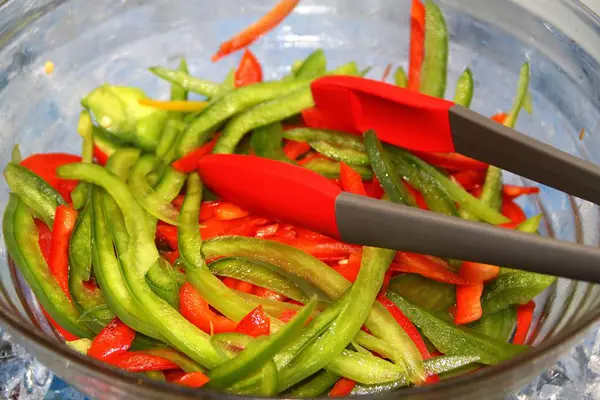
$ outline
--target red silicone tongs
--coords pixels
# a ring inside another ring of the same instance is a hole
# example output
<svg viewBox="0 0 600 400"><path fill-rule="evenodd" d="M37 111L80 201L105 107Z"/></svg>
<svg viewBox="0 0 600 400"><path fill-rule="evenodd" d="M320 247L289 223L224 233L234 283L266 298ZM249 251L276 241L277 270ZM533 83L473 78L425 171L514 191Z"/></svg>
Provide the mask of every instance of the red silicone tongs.
<svg viewBox="0 0 600 400"><path fill-rule="evenodd" d="M373 129L381 141L412 150L431 152L456 152L496 166L600 205L600 168L594 165L497 123L473 111L447 100L432 97L380 81L348 76L329 76L315 80L311 86L316 107L309 113L313 117L305 121L310 127L315 121L319 128L329 128L357 134Z"/></svg>

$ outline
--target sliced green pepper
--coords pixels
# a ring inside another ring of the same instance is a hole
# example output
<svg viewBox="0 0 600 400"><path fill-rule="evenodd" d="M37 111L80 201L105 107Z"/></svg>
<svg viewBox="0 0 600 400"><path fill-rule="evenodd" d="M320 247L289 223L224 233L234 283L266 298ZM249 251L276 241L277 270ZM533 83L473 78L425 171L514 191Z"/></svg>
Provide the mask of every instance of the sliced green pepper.
<svg viewBox="0 0 600 400"><path fill-rule="evenodd" d="M310 128L295 128L286 131L282 134L284 138L290 140L308 142L315 142L319 141L328 143L353 149L364 153L366 150L363 141L361 137L345 133L327 130L323 130Z"/></svg>
<svg viewBox="0 0 600 400"><path fill-rule="evenodd" d="M261 369L261 383L260 388L257 394L263 397L271 397L277 395L278 383L278 372L277 368L275 364L272 360L268 360Z"/></svg>
<svg viewBox="0 0 600 400"><path fill-rule="evenodd" d="M342 161L349 164L360 165L370 165L368 155L363 151L361 151L348 147L330 143L325 141L312 141L308 143L315 151L327 157L337 161Z"/></svg>
<svg viewBox="0 0 600 400"><path fill-rule="evenodd" d="M473 95L474 89L474 83L472 73L470 69L466 68L457 81L455 93L454 102L455 103L467 108L470 107Z"/></svg>
<svg viewBox="0 0 600 400"><path fill-rule="evenodd" d="M171 348L167 347L156 347L151 349L147 349L143 351L144 353L161 357L169 360L176 364L182 370L187 373L192 372L203 372L206 370L197 363L188 357L181 353Z"/></svg>
<svg viewBox="0 0 600 400"><path fill-rule="evenodd" d="M510 307L503 310L485 316L475 323L472 327L473 330L480 333L504 342L508 342L516 322L517 316L516 311L516 307Z"/></svg>
<svg viewBox="0 0 600 400"><path fill-rule="evenodd" d="M60 194L40 177L28 169L20 165L15 164L11 162L5 167L4 174L7 183L9 187L27 207L31 208L40 219L51 229L53 224L56 207L66 203Z"/></svg>
<svg viewBox="0 0 600 400"><path fill-rule="evenodd" d="M486 364L496 364L515 356L523 351L528 347L511 345L481 334L470 329L456 326L452 321L448 321L421 308L403 298L392 291L388 291L388 296L400 309L423 333L434 345L440 351L446 355L473 356L479 357L479 362Z"/></svg>
<svg viewBox="0 0 600 400"><path fill-rule="evenodd" d="M93 337L94 333L82 323L78 321L80 313L69 300L58 284L51 272L42 254L38 241L38 230L34 222L33 217L24 202L19 199L18 195L10 192L9 201L4 214L3 223L3 229L4 239L9 253L36 297L46 312L62 327L71 333L83 338Z"/></svg>
<svg viewBox="0 0 600 400"><path fill-rule="evenodd" d="M340 162L330 160L322 158L315 158L303 163L303 167L318 173L328 178L334 179L339 178L340 174ZM349 166L362 176L361 177L365 180L368 180L372 178L373 174L372 170L368 167L361 165L351 165Z"/></svg>
<svg viewBox="0 0 600 400"><path fill-rule="evenodd" d="M234 332L229 333L222 333L211 336L211 343L225 353L229 358L233 358L246 348L248 345L254 341L254 338L248 335L240 333Z"/></svg>
<svg viewBox="0 0 600 400"><path fill-rule="evenodd" d="M514 305L526 304L542 292L557 279L552 276L522 272L511 272L500 276L485 287L481 300L482 308L485 315L494 313L502 310Z"/></svg>
<svg viewBox="0 0 600 400"><path fill-rule="evenodd" d="M19 144L15 144L11 152L11 162L15 164L20 164L22 160L22 157Z"/></svg>
<svg viewBox="0 0 600 400"><path fill-rule="evenodd" d="M445 93L447 72L448 56L448 34L445 20L443 15L437 4L430 0L427 0L425 4L425 50L422 69L420 91L425 94L436 97L443 98Z"/></svg>
<svg viewBox="0 0 600 400"><path fill-rule="evenodd" d="M82 149L82 162L92 163L93 159L93 125L91 116L87 110L83 110L80 114L78 125L78 132L82 138L83 142ZM84 182L78 184L76 188L72 191L71 196L74 208L78 210L82 208L88 200L89 190L89 185Z"/></svg>
<svg viewBox="0 0 600 400"><path fill-rule="evenodd" d="M183 71L179 70L170 69L162 67L150 67L149 70L154 74L161 78L178 85L184 89L208 97L212 97L218 94L219 88L219 84L214 82L194 77Z"/></svg>
<svg viewBox="0 0 600 400"><path fill-rule="evenodd" d="M446 309L446 308L455 304L455 286L431 280L416 274L402 274L391 279L389 285L389 289L402 296L412 303L429 311L433 312Z"/></svg>
<svg viewBox="0 0 600 400"><path fill-rule="evenodd" d="M282 144L283 130L280 122L276 122L256 129L252 133L250 141L250 145L254 151L255 155L260 157L272 159L288 163L295 163L287 157L283 151Z"/></svg>
<svg viewBox="0 0 600 400"><path fill-rule="evenodd" d="M299 67L294 73L296 78L307 78L312 79L320 76L324 74L326 70L326 65L327 61L324 53L322 49L317 49L306 58Z"/></svg>
<svg viewBox="0 0 600 400"><path fill-rule="evenodd" d="M397 86L404 88L406 88L408 81L407 76L403 68L402 67L398 67L394 75L394 81Z"/></svg>
<svg viewBox="0 0 600 400"><path fill-rule="evenodd" d="M316 398L328 391L340 377L337 375L326 370L322 370L314 375L312 377L293 388L285 394L286 397L295 398Z"/></svg>
<svg viewBox="0 0 600 400"><path fill-rule="evenodd" d="M212 273L218 276L230 277L248 282L258 286L263 287L285 296L299 302L304 303L308 301L308 296L303 292L301 288L288 278L268 267L263 264L249 260L240 258L225 258L212 263L209 266Z"/></svg>

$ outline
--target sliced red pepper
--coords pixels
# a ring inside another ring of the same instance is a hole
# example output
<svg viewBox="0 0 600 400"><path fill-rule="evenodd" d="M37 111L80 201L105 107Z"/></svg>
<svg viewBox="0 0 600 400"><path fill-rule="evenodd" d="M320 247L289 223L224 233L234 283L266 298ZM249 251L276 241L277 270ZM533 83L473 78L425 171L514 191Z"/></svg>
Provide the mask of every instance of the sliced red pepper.
<svg viewBox="0 0 600 400"><path fill-rule="evenodd" d="M71 193L75 190L79 183L78 181L70 180L60 180L57 184L56 188L63 198L67 203L72 203Z"/></svg>
<svg viewBox="0 0 600 400"><path fill-rule="evenodd" d="M342 377L338 380L330 391L328 395L330 397L344 397L349 396L356 385L356 382L347 378Z"/></svg>
<svg viewBox="0 0 600 400"><path fill-rule="evenodd" d="M454 318L455 324L460 325L476 321L482 316L481 297L484 285L481 282L476 284L458 285L456 287L456 312Z"/></svg>
<svg viewBox="0 0 600 400"><path fill-rule="evenodd" d="M217 314L210 309L209 305L192 286L188 281L181 286L179 291L180 299L180 312L186 319L203 331L210 334L216 333L233 332L236 328L236 323L222 315Z"/></svg>
<svg viewBox="0 0 600 400"><path fill-rule="evenodd" d="M65 329L60 326L42 307L42 311L44 315L48 321L55 331L59 333L63 338L66 341L72 341L80 339L79 337L71 333Z"/></svg>
<svg viewBox="0 0 600 400"><path fill-rule="evenodd" d="M172 202L171 204L178 210L180 210L181 207L185 198L185 195L178 195Z"/></svg>
<svg viewBox="0 0 600 400"><path fill-rule="evenodd" d="M380 295L385 295L388 289L390 281L393 276L394 272L392 269L388 269L385 274L384 277L383 284L382 282L382 287L380 290Z"/></svg>
<svg viewBox="0 0 600 400"><path fill-rule="evenodd" d="M427 278L441 282L459 285L466 283L464 279L450 270L448 267L447 263L440 259L414 253L402 252L398 252L393 262L390 267L393 271L418 274Z"/></svg>
<svg viewBox="0 0 600 400"><path fill-rule="evenodd" d="M381 199L384 193L384 191L380 183L375 175L373 175L373 177L371 181L365 183L365 189L369 197L377 199Z"/></svg>
<svg viewBox="0 0 600 400"><path fill-rule="evenodd" d="M466 261L461 264L459 276L463 278L470 283L483 283L496 278L498 276L500 269L498 266L480 263Z"/></svg>
<svg viewBox="0 0 600 400"><path fill-rule="evenodd" d="M254 285L248 282L242 280L238 280L238 282L236 286L236 290L237 290L244 293L251 294L253 293L255 288Z"/></svg>
<svg viewBox="0 0 600 400"><path fill-rule="evenodd" d="M270 327L270 319L263 310L262 305L259 305L242 319L239 323L235 329L235 332L246 334L253 337L256 337L264 335L269 335Z"/></svg>
<svg viewBox="0 0 600 400"><path fill-rule="evenodd" d="M388 311L413 342L419 351L424 360L432 358L422 337L417 329L410 319L390 300L385 296L379 295L378 300Z"/></svg>
<svg viewBox="0 0 600 400"><path fill-rule="evenodd" d="M423 160L435 166L455 171L458 170L470 169L475 170L487 170L488 164L482 162L460 154L458 153L442 153L432 152L412 151L415 154Z"/></svg>
<svg viewBox="0 0 600 400"><path fill-rule="evenodd" d="M94 144L93 149L93 156L100 165L106 165L107 161L108 161L109 157L101 148Z"/></svg>
<svg viewBox="0 0 600 400"><path fill-rule="evenodd" d="M126 352L130 349L132 343L135 338L135 331L121 321L117 318L114 318L111 322L104 327L92 341L91 347L88 351L88 356L101 360L105 360L112 357L117 356Z"/></svg>
<svg viewBox="0 0 600 400"><path fill-rule="evenodd" d="M225 202L219 205L214 209L214 213L216 218L222 221L232 220L242 218L248 216L249 214L248 212L233 204Z"/></svg>
<svg viewBox="0 0 600 400"><path fill-rule="evenodd" d="M503 185L503 194L509 198L513 199L522 195L538 194L540 191L539 187L531 186L527 187L512 185Z"/></svg>
<svg viewBox="0 0 600 400"><path fill-rule="evenodd" d="M278 318L280 320L287 323L288 322L297 314L297 310L291 309L286 309L286 310L282 312Z"/></svg>
<svg viewBox="0 0 600 400"><path fill-rule="evenodd" d="M298 235L294 226L287 224L282 224L279 229L277 235L279 237L289 239L294 239L299 236Z"/></svg>
<svg viewBox="0 0 600 400"><path fill-rule="evenodd" d="M199 371L193 372L186 373L176 379L170 381L170 382L182 385L193 388L199 388L208 383L210 379L203 373Z"/></svg>
<svg viewBox="0 0 600 400"><path fill-rule="evenodd" d="M266 14L258 21L248 27L227 41L222 43L217 53L211 57L214 62L225 56L248 46L261 36L280 24L293 10L300 0L281 0L277 5Z"/></svg>
<svg viewBox="0 0 600 400"><path fill-rule="evenodd" d="M525 214L519 205L518 205L512 200L504 195L502 206L501 213L505 216L509 218L513 223L519 224L523 222L527 219Z"/></svg>
<svg viewBox="0 0 600 400"><path fill-rule="evenodd" d="M420 91L420 77L425 50L425 17L426 11L422 2L418 0L413 0L411 10L410 54L409 65L408 89L416 91Z"/></svg>
<svg viewBox="0 0 600 400"><path fill-rule="evenodd" d="M237 288L238 280L234 278L228 277L224 277L222 280L223 283L229 288L233 290L234 290Z"/></svg>
<svg viewBox="0 0 600 400"><path fill-rule="evenodd" d="M268 225L258 228L256 232L255 237L260 238L267 238L273 236L278 233L279 227L279 223L273 223L275 224Z"/></svg>
<svg viewBox="0 0 600 400"><path fill-rule="evenodd" d="M252 294L261 297L272 300L279 301L285 301L286 297L278 293L268 289L261 287L255 286L252 291Z"/></svg>
<svg viewBox="0 0 600 400"><path fill-rule="evenodd" d="M503 124L505 120L508 116L508 114L501 112L502 113L498 113L492 116L491 119L498 123Z"/></svg>
<svg viewBox="0 0 600 400"><path fill-rule="evenodd" d="M335 240L330 237L324 235L314 231L299 227L293 227L293 228L296 233L297 237L311 240L315 240L330 241Z"/></svg>
<svg viewBox="0 0 600 400"><path fill-rule="evenodd" d="M365 188L363 183L360 174L343 162L340 162L340 178L343 190L352 193L366 196Z"/></svg>
<svg viewBox="0 0 600 400"><path fill-rule="evenodd" d="M381 80L384 81L386 81L390 74L391 73L392 65L391 63L388 63L386 67L383 72Z"/></svg>
<svg viewBox="0 0 600 400"><path fill-rule="evenodd" d="M235 80L235 86L240 87L253 84L255 83L262 82L263 77L262 72L262 68L260 63L256 57L249 49L245 49L245 50L234 76Z"/></svg>
<svg viewBox="0 0 600 400"><path fill-rule="evenodd" d="M486 171L482 170L462 170L464 171L459 171L451 175L453 180L458 183L466 190L472 190L482 185L485 179Z"/></svg>
<svg viewBox="0 0 600 400"><path fill-rule="evenodd" d="M181 172L189 173L195 171L197 167L197 163L199 159L211 153L217 141L218 135L216 135L212 140L206 143L197 149L190 152L185 155L171 164L173 168Z"/></svg>
<svg viewBox="0 0 600 400"><path fill-rule="evenodd" d="M165 223L159 222L156 228L156 239L167 244L172 251L178 249L178 232L176 226L169 225Z"/></svg>
<svg viewBox="0 0 600 400"><path fill-rule="evenodd" d="M204 221L209 219L213 217L215 208L219 206L222 202L220 201L206 201L201 204L199 217L200 221Z"/></svg>
<svg viewBox="0 0 600 400"><path fill-rule="evenodd" d="M310 240L303 238L288 238L278 234L267 239L286 244L301 250L313 256L322 260L338 260L347 258L352 253L360 249L360 246L352 245L331 239L327 240Z"/></svg>
<svg viewBox="0 0 600 400"><path fill-rule="evenodd" d="M202 237L206 239L219 236L228 235L232 235L252 237L255 236L257 229L262 226L267 224L272 221L262 217L247 216L248 217L227 221L222 221L216 218L212 218L202 222L202 225L200 229Z"/></svg>
<svg viewBox="0 0 600 400"><path fill-rule="evenodd" d="M532 322L535 307L535 303L531 301L523 305L520 305L517 309L517 318L516 329L515 334L513 340L513 344L524 345Z"/></svg>
<svg viewBox="0 0 600 400"><path fill-rule="evenodd" d="M179 367L171 361L158 356L146 354L141 351L128 351L128 352L103 360L108 363L130 372L158 371L175 369Z"/></svg>
<svg viewBox="0 0 600 400"><path fill-rule="evenodd" d="M283 151L287 157L291 160L295 161L302 155L306 153L311 149L309 144L305 142L295 141L290 140L283 146Z"/></svg>
<svg viewBox="0 0 600 400"><path fill-rule="evenodd" d="M179 250L172 250L174 251L162 252L161 251L162 256L172 265L174 265L179 257L180 255Z"/></svg>
<svg viewBox="0 0 600 400"><path fill-rule="evenodd" d="M429 210L429 209L425 200L422 194L407 183L403 181L404 186L405 186L412 196L416 200L417 204L421 209L425 210Z"/></svg>
<svg viewBox="0 0 600 400"><path fill-rule="evenodd" d="M498 227L500 227L508 229L516 229L519 225L519 224L512 222L508 223L498 225Z"/></svg>
<svg viewBox="0 0 600 400"><path fill-rule="evenodd" d="M65 197L70 198L70 192L69 190L76 181L71 181L60 178L56 175L56 170L60 167L66 164L81 162L81 157L75 155L63 153L42 153L38 154L34 154L22 160L20 164L38 175L42 178L51 186L59 192L67 200ZM71 185L68 184L70 181Z"/></svg>
<svg viewBox="0 0 600 400"><path fill-rule="evenodd" d="M77 221L78 212L67 205L59 205L56 210L52 234L51 245L49 257L49 267L51 272L56 279L59 285L67 297L71 299L68 282L69 268L69 258L68 254L69 246L69 242Z"/></svg>
<svg viewBox="0 0 600 400"><path fill-rule="evenodd" d="M362 259L362 250L360 250L351 254L345 262L341 262L337 265L333 267L334 269L351 282L355 281L360 270L361 263Z"/></svg>
<svg viewBox="0 0 600 400"><path fill-rule="evenodd" d="M37 227L38 231L38 243L41 249L44 258L49 265L52 236L52 233L46 224L40 220L35 219L35 223Z"/></svg>

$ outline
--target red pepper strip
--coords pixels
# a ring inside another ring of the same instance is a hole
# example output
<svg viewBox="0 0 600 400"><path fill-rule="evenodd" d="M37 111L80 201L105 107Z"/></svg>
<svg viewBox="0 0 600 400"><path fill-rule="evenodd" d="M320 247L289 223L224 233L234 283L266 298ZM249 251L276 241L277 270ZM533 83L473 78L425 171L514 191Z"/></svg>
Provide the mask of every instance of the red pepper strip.
<svg viewBox="0 0 600 400"><path fill-rule="evenodd" d="M510 219L514 223L520 224L526 220L526 216L522 209L512 200L506 196L504 196L502 206L501 213Z"/></svg>
<svg viewBox="0 0 600 400"><path fill-rule="evenodd" d="M186 373L186 372L180 369L175 369L177 370L167 370L163 372L163 374L168 382L172 382L183 377Z"/></svg>
<svg viewBox="0 0 600 400"><path fill-rule="evenodd" d="M351 254L345 262L341 262L337 265L333 267L334 269L351 282L355 281L359 272L362 258L362 250L360 250Z"/></svg>
<svg viewBox="0 0 600 400"><path fill-rule="evenodd" d="M234 278L228 277L224 277L222 280L223 283L229 288L235 290L237 287L238 280Z"/></svg>
<svg viewBox="0 0 600 400"><path fill-rule="evenodd" d="M178 227L159 222L156 228L156 238L160 241L165 243L173 250L178 249L178 235L177 228Z"/></svg>
<svg viewBox="0 0 600 400"><path fill-rule="evenodd" d="M216 218L222 221L232 220L242 218L248 216L249 214L248 212L235 205L231 203L222 203L215 208L214 212Z"/></svg>
<svg viewBox="0 0 600 400"><path fill-rule="evenodd" d="M238 280L238 282L236 286L236 290L237 290L244 293L252 294L254 290L254 285L248 282L240 280Z"/></svg>
<svg viewBox="0 0 600 400"><path fill-rule="evenodd" d="M278 233L279 227L279 223L273 223L275 224L268 225L257 229L255 236L257 238L267 238L273 236Z"/></svg>
<svg viewBox="0 0 600 400"><path fill-rule="evenodd" d="M239 323L235 329L235 332L246 334L251 336L256 337L264 335L269 335L270 327L270 319L263 310L261 305L259 305L242 319Z"/></svg>
<svg viewBox="0 0 600 400"><path fill-rule="evenodd" d="M181 172L189 173L196 170L198 160L203 157L211 153L217 141L218 135L216 135L212 140L206 143L197 149L190 152L185 155L171 164L173 168Z"/></svg>
<svg viewBox="0 0 600 400"><path fill-rule="evenodd" d="M182 376L178 378L170 381L170 382L193 388L199 388L208 383L210 379L206 375L201 372L197 371L198 372L194 372L186 373Z"/></svg>
<svg viewBox="0 0 600 400"><path fill-rule="evenodd" d="M352 391L356 385L356 382L347 378L340 378L335 384L327 396L332 397L344 397L349 396Z"/></svg>
<svg viewBox="0 0 600 400"><path fill-rule="evenodd" d="M209 334L215 333L233 332L236 328L236 323L224 316L216 314L210 309L209 305L198 293L188 281L181 286L179 291L180 299L180 313L189 321L200 329Z"/></svg>
<svg viewBox="0 0 600 400"><path fill-rule="evenodd" d="M382 81L386 81L390 73L392 68L392 64L388 63L385 69L381 79Z"/></svg>
<svg viewBox="0 0 600 400"><path fill-rule="evenodd" d="M286 309L286 310L282 312L278 318L280 320L283 322L287 323L288 322L297 314L297 310L291 309Z"/></svg>
<svg viewBox="0 0 600 400"><path fill-rule="evenodd" d="M43 256L47 263L49 263L51 246L52 234L50 230L46 224L40 220L35 219L35 223L37 227L38 231L38 243L41 249Z"/></svg>
<svg viewBox="0 0 600 400"><path fill-rule="evenodd" d="M70 198L70 193L69 189L73 186L63 186L59 185L69 182L77 182L75 181L71 181L60 178L56 175L56 170L60 167L66 164L81 162L81 157L74 155L63 153L42 153L32 155L22 160L20 164L38 175L59 192L64 198L66 197Z"/></svg>
<svg viewBox="0 0 600 400"><path fill-rule="evenodd" d="M427 278L441 282L459 285L466 283L464 279L450 270L445 262L441 260L428 257L420 254L404 252L398 252L393 262L390 267L393 271L409 273L415 273L423 276Z"/></svg>
<svg viewBox="0 0 600 400"><path fill-rule="evenodd" d="M486 171L482 170L478 171L474 170L462 170L464 171L459 171L451 175L453 180L458 183L466 190L472 190L482 185L485 179Z"/></svg>
<svg viewBox="0 0 600 400"><path fill-rule="evenodd" d="M511 199L513 199L522 195L537 194L540 192L539 187L525 187L513 185L503 185L503 194Z"/></svg>
<svg viewBox="0 0 600 400"><path fill-rule="evenodd" d="M432 375L431 375L426 378L423 384L426 385L428 385L436 383L440 381L440 379L438 375L436 374Z"/></svg>
<svg viewBox="0 0 600 400"><path fill-rule="evenodd" d="M532 321L533 315L535 308L535 303L531 301L523 305L520 305L517 309L517 316L516 331L513 340L513 344L521 345L525 343Z"/></svg>
<svg viewBox="0 0 600 400"><path fill-rule="evenodd" d="M282 22L293 10L300 0L281 0L278 4L259 20L236 35L227 41L222 43L217 53L212 56L212 61L214 62L227 55L246 47Z"/></svg>
<svg viewBox="0 0 600 400"><path fill-rule="evenodd" d="M49 258L49 267L51 272L56 279L59 285L67 297L71 299L68 282L69 266L68 252L69 248L69 242L73 231L77 221L78 212L67 205L61 205L56 208L55 221L53 228Z"/></svg>
<svg viewBox="0 0 600 400"><path fill-rule="evenodd" d="M325 240L310 240L303 238L290 238L284 237L278 234L267 239L290 245L297 248L313 256L322 260L338 260L346 258L352 253L360 249L360 246L348 244L333 239Z"/></svg>
<svg viewBox="0 0 600 400"><path fill-rule="evenodd" d="M326 157L324 157L318 153L314 152L309 152L305 157L300 160L299 160L296 162L300 165L304 165L310 161L316 159L322 158L322 159Z"/></svg>
<svg viewBox="0 0 600 400"><path fill-rule="evenodd" d="M234 76L235 80L235 86L239 88L240 87L260 82L263 80L262 69L261 64L255 56L249 49L245 49L245 50Z"/></svg>
<svg viewBox="0 0 600 400"><path fill-rule="evenodd" d="M384 193L384 191L376 176L374 174L373 177L371 181L365 183L365 189L369 197L377 199L381 199Z"/></svg>
<svg viewBox="0 0 600 400"><path fill-rule="evenodd" d="M500 227L508 229L515 229L517 228L519 224L512 222L508 223L497 225Z"/></svg>
<svg viewBox="0 0 600 400"><path fill-rule="evenodd" d="M481 297L483 290L483 283L475 283L477 284L457 285L456 288L456 312L454 318L455 324L460 325L476 321L482 316Z"/></svg>
<svg viewBox="0 0 600 400"><path fill-rule="evenodd" d="M345 163L340 161L340 177L343 190L352 193L366 196L366 191L363 183L362 178L359 173L354 170Z"/></svg>
<svg viewBox="0 0 600 400"><path fill-rule="evenodd" d="M491 119L498 123L503 124L505 120L508 116L506 113L500 112L502 113L498 113L492 116Z"/></svg>
<svg viewBox="0 0 600 400"><path fill-rule="evenodd" d="M310 145L305 142L293 141L289 140L283 147L283 151L287 157L291 160L295 161L302 155L310 151Z"/></svg>
<svg viewBox="0 0 600 400"><path fill-rule="evenodd" d="M180 255L179 250L172 250L174 251L162 252L161 251L162 256L172 265L174 265L179 257Z"/></svg>
<svg viewBox="0 0 600 400"><path fill-rule="evenodd" d="M117 356L126 352L130 349L132 343L135 338L135 331L122 322L118 318L114 318L111 322L104 327L92 341L91 347L88 351L87 355L100 360L105 360L112 357Z"/></svg>
<svg viewBox="0 0 600 400"><path fill-rule="evenodd" d="M63 338L66 341L72 341L80 339L79 337L69 332L63 328L43 309L41 310L48 321L55 331L59 333Z"/></svg>
<svg viewBox="0 0 600 400"><path fill-rule="evenodd" d="M185 198L185 195L178 195L172 202L171 204L178 210L180 210L181 207Z"/></svg>
<svg viewBox="0 0 600 400"><path fill-rule="evenodd" d="M295 227L291 225L285 224L283 224L278 231L277 236L283 238L290 239L294 239L298 236Z"/></svg>
<svg viewBox="0 0 600 400"><path fill-rule="evenodd" d="M101 148L94 144L93 149L93 156L99 164L104 166L107 162L109 157L105 152L103 152Z"/></svg>
<svg viewBox="0 0 600 400"><path fill-rule="evenodd" d="M213 217L214 215L214 209L219 206L222 202L220 201L206 201L201 204L199 217L200 221L204 221L209 219Z"/></svg>
<svg viewBox="0 0 600 400"><path fill-rule="evenodd" d="M285 301L286 297L278 293L268 289L256 286L252 289L252 294L261 297L272 300L279 301Z"/></svg>
<svg viewBox="0 0 600 400"><path fill-rule="evenodd" d="M380 290L380 295L385 295L388 289L390 281L393 276L394 272L392 269L388 269L385 274L384 277L383 284L382 282L382 287Z"/></svg>
<svg viewBox="0 0 600 400"><path fill-rule="evenodd" d="M379 296L378 300L390 313L403 330L404 330L416 346L424 360L431 358L431 356L423 339L416 327L409 318L405 316L399 308L390 300L385 296Z"/></svg>
<svg viewBox="0 0 600 400"><path fill-rule="evenodd" d="M335 240L330 237L324 235L304 228L298 227L293 227L293 228L297 235L297 237L313 240L317 240L328 241Z"/></svg>
<svg viewBox="0 0 600 400"><path fill-rule="evenodd" d="M466 261L460 266L459 276L463 278L468 282L472 284L477 283L483 283L496 278L498 276L500 269L498 266L480 263Z"/></svg>
<svg viewBox="0 0 600 400"><path fill-rule="evenodd" d="M424 198L420 192L415 189L407 183L403 181L404 182L402 182L407 189L410 193L415 199L419 208L423 209L424 210L429 210L429 209Z"/></svg>
<svg viewBox="0 0 600 400"><path fill-rule="evenodd" d="M487 170L488 164L482 162L460 154L458 153L445 153L429 152L413 151L413 153L425 161L433 165L451 170L462 170L466 169L479 170Z"/></svg>
<svg viewBox="0 0 600 400"><path fill-rule="evenodd" d="M203 222L200 231L203 239L208 239L214 237L226 235L232 235L254 237L258 228L271 222L273 222L268 219L260 217L248 216L248 217L227 221L222 221L214 217Z"/></svg>
<svg viewBox="0 0 600 400"><path fill-rule="evenodd" d="M175 369L179 367L171 361L158 356L146 354L140 351L130 351L110 358L104 361L110 364L130 372L158 371Z"/></svg>
<svg viewBox="0 0 600 400"><path fill-rule="evenodd" d="M425 50L424 40L425 42L425 8L421 1L417 0L413 0L411 10L411 22L410 45L409 73L408 80L408 89L415 91L420 91L420 77Z"/></svg>

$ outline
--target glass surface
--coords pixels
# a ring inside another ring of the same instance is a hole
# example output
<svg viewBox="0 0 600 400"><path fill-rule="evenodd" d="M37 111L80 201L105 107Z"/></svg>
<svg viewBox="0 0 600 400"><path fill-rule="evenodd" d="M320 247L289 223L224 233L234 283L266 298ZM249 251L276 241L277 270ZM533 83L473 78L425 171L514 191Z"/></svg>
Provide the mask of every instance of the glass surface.
<svg viewBox="0 0 600 400"><path fill-rule="evenodd" d="M169 86L146 71L149 65L174 65L181 54L187 56L192 74L219 81L240 60L237 54L214 64L209 59L219 43L259 17L271 7L274 1L145 0L50 1L6 1L0 7L0 162L2 169L9 158L12 145L19 143L24 154L45 151L79 151L81 143L75 131L82 96L103 82L139 86L154 98L166 97ZM552 0L529 0L526 9L512 1L440 0L451 33L450 64L447 97L452 97L455 79L469 65L477 82L472 108L486 115L509 109L514 94L520 65L528 58L532 66L531 89L534 101L534 114L520 116L517 129L578 156L600 163L600 136L595 135L600 120L598 55L600 38L598 21L575 3ZM395 0L304 0L290 18L251 48L263 63L265 78L277 78L288 72L292 62L308 55L314 48L324 48L331 67L354 59L361 67L374 66L368 76L379 78L387 64L407 65L409 3ZM506 363L435 385L376 396L396 399L400 394L420 399L479 398L501 398L522 386L568 351L598 316L598 286L561 280L537 300L535 328L527 340L536 347L530 352ZM227 396L154 382L110 368L78 355L59 344L12 264L7 262L5 249L0 247L0 323L39 360L62 378L93 398L124 398L169 399ZM542 186L540 197L520 200L528 215L545 212L544 233L565 240L598 245L598 207ZM6 205L8 189L0 181L0 210ZM55 71L49 76L42 71L45 61L54 61ZM522 183L521 179L506 173L508 182ZM582 127L587 132L583 140L577 138Z"/></svg>

